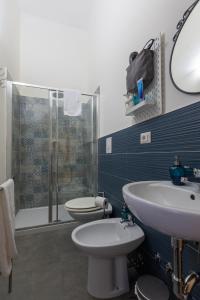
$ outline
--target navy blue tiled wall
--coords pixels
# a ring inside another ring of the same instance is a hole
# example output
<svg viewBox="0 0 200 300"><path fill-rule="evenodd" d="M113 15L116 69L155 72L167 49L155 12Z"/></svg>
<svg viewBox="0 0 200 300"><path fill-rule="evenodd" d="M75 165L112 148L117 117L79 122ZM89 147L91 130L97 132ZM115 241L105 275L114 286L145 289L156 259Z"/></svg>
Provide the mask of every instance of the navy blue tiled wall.
<svg viewBox="0 0 200 300"><path fill-rule="evenodd" d="M106 137L99 139L99 190L104 191L112 204L114 208L114 216L119 216L123 199L122 194L122 186L132 181L151 180L169 180L169 174L168 169L173 163L175 155L179 155L184 163L200 169L200 102L196 103L164 115L130 127L115 133L111 134L113 154L106 154ZM170 237L166 236L140 224L145 231L146 239L143 246L146 258L146 262L149 267L149 272L156 274L167 280L167 277L164 271L165 262L172 261L172 252L171 248ZM185 273L192 269L200 272L200 265L198 262L197 250L193 244L188 244L185 249ZM140 145L140 133L151 131L152 137L152 143ZM156 265L153 259L155 252L161 253L161 263ZM200 287L194 293L191 299L196 300L200 300Z"/></svg>

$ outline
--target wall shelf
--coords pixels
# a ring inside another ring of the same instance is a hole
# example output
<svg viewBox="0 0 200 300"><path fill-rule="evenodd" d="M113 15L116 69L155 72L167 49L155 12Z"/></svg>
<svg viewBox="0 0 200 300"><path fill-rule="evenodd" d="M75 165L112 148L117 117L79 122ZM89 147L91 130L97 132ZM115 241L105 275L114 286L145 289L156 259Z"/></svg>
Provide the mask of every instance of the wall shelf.
<svg viewBox="0 0 200 300"><path fill-rule="evenodd" d="M129 116L134 115L132 114L148 110L151 107L156 105L156 104L155 100L144 100L139 103L136 105L131 104L130 106L130 101L132 102L132 100L131 100L126 102L126 115Z"/></svg>

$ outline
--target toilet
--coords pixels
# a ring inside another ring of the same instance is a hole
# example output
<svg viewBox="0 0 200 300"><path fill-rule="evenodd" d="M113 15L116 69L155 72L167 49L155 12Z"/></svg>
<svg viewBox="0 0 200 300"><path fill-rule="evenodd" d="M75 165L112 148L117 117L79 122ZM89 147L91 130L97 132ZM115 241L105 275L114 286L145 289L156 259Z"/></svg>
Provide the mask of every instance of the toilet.
<svg viewBox="0 0 200 300"><path fill-rule="evenodd" d="M89 222L95 220L101 219L104 217L108 217L111 215L112 211L112 207L110 203L108 203L108 207L104 209L100 207L95 205L95 197L80 197L82 198L77 198L67 201L64 206L65 210L69 213L72 218L78 221L83 222Z"/></svg>
<svg viewBox="0 0 200 300"><path fill-rule="evenodd" d="M129 286L127 264L127 259L126 255L136 249L144 241L144 231L136 224L130 224L127 222L121 223L121 218L111 218L91 222L81 225L74 229L72 233L72 240L78 248L88 256L88 282L87 289L89 294L96 298L105 299L113 298L129 292Z"/></svg>

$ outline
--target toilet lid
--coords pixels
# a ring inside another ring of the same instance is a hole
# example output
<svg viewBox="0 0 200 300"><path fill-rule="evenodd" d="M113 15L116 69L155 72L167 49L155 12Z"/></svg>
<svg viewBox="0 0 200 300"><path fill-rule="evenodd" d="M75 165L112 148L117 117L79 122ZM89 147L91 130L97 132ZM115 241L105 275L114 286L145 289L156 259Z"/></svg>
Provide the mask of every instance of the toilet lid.
<svg viewBox="0 0 200 300"><path fill-rule="evenodd" d="M70 200L65 203L65 208L70 211L77 211L81 212L89 211L93 211L101 209L101 208L96 206L95 203L95 197L84 197L82 198L77 198Z"/></svg>

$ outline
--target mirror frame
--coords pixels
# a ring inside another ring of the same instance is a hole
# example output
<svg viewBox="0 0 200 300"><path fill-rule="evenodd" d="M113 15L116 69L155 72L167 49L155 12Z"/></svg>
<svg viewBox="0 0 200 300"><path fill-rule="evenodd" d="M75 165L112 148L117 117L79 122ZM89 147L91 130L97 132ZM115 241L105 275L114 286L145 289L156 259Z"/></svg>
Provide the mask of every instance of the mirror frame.
<svg viewBox="0 0 200 300"><path fill-rule="evenodd" d="M200 0L196 0L185 12L183 15L182 19L179 21L176 27L177 31L174 36L173 39L174 44L171 53L170 58L169 69L170 77L174 86L175 86L177 90L186 94L195 95L200 94L200 89L199 92L188 92L183 90L179 87L178 87L173 78L171 69L173 53L176 46L177 41L181 32L184 27L185 24L198 3L200 2Z"/></svg>

